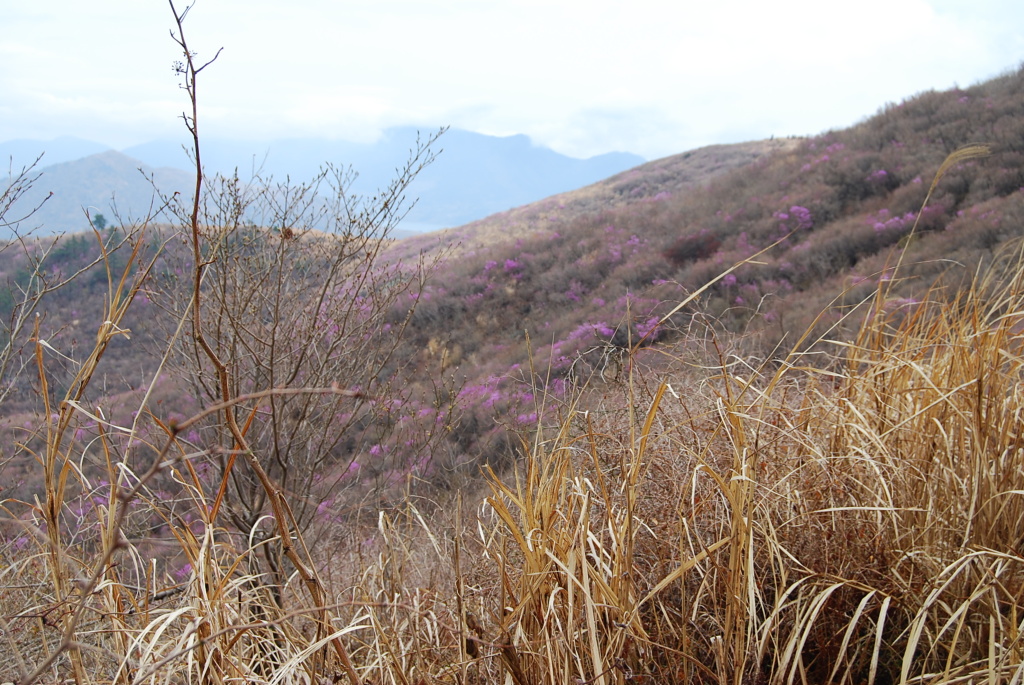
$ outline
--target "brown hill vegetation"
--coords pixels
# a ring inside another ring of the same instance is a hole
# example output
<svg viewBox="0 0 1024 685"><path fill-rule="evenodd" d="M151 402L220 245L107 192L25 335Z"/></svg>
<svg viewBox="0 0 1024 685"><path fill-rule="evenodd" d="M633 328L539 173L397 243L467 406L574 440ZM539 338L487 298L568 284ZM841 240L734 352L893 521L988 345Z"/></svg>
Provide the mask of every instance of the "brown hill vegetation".
<svg viewBox="0 0 1024 685"><path fill-rule="evenodd" d="M551 230L572 220L645 200L662 199L704 187L717 176L747 165L767 154L794 148L800 143L797 138L784 139L711 146L652 161L583 188L556 195L539 202L512 209L494 216L453 229L404 241L397 253L406 256L433 249L441 245L461 251L477 249L507 240L509 236L526 237L533 232Z"/></svg>

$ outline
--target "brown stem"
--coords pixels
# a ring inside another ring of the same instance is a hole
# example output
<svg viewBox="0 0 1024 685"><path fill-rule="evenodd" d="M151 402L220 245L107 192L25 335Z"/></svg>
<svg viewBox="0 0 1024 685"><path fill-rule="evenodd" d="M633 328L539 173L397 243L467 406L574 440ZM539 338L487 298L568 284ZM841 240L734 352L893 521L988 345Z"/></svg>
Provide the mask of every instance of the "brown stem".
<svg viewBox="0 0 1024 685"><path fill-rule="evenodd" d="M183 21L188 9L179 14L174 6L173 0L169 1L179 31L173 37L184 54L183 73L191 108L191 117L185 116L186 125L192 137L196 178L190 223L193 266L192 318L194 338L213 367L218 381L221 403L216 407L223 411L223 418L238 450L256 475L271 507L284 552L297 570L312 600L320 610L320 619L324 630L332 630L323 585L312 568L301 559L292 541L293 532L288 524L285 505L280 490L262 467L237 423L234 410L240 399L232 396L229 369L205 338L202 327L201 286L205 269L208 264L202 259L199 219L203 174L201 164L196 79L199 73L216 59L220 51L208 62L197 68L187 44L183 28ZM352 684L357 685L360 681L344 646L338 638L333 638L332 644Z"/></svg>

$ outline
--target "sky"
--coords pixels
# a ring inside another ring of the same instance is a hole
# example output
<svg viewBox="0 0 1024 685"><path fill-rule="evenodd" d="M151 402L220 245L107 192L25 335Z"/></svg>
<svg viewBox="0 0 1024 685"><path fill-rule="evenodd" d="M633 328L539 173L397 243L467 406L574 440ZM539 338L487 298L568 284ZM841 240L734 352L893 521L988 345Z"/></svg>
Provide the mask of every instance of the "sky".
<svg viewBox="0 0 1024 685"><path fill-rule="evenodd" d="M857 123L885 106L926 90L970 85L1019 67L1024 59L1024 3L1019 0L808 0L629 0L197 0L185 21L186 40L201 62L223 49L216 61L199 76L200 132L207 137L268 141L306 136L372 142L389 126L453 127L494 135L526 134L536 143L578 158L622 150L654 159L706 145L792 135L811 135ZM156 139L186 137L180 116L187 103L171 64L181 56L168 31L175 25L169 4L161 0L0 0L0 141L76 136L120 148Z"/></svg>

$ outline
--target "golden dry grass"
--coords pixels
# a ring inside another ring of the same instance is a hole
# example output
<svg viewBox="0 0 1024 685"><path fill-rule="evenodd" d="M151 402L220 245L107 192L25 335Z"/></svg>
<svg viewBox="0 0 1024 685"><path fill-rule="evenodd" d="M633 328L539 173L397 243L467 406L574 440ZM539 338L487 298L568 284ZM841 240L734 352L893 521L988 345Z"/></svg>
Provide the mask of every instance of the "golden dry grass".
<svg viewBox="0 0 1024 685"><path fill-rule="evenodd" d="M217 504L218 492L194 467L199 460L169 427L166 444L120 453L102 425L89 440L72 437L87 409L76 402L73 385L50 427L39 465L46 473L46 498L24 503L5 501L0 566L3 675L16 682L137 683L312 683L358 681L379 684L464 683L872 683L1020 682L1024 674L1024 555L1023 393L1024 247L1016 246L958 290L935 287L919 304L889 299L887 281L849 317L863 321L854 340L799 341L793 354L767 363L731 356L709 341L700 354L677 347L677 363L652 378L634 369L618 392L602 386L559 408L559 420L530 436L512 474L487 473L487 496L428 503L410 498L404 507L318 535L316 544L270 520L249 531L232 530ZM286 570L285 546L308 563L316 583L291 570L282 586L269 585L264 562L268 550ZM135 518L164 521L170 547L154 553L153 540L125 535ZM133 280L111 276L112 313L134 292ZM96 357L117 330L113 317L99 328ZM151 488L158 474L177 485L173 498ZM99 503L85 514L73 508L79 491ZM170 559L189 563L179 581L170 576ZM823 362L815 346L838 353Z"/></svg>

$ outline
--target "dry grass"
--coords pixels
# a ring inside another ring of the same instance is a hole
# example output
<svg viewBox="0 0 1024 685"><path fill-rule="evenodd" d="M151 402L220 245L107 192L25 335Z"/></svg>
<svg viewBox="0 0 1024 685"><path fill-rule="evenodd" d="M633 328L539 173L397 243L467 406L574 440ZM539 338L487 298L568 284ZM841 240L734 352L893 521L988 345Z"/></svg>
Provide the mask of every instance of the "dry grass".
<svg viewBox="0 0 1024 685"><path fill-rule="evenodd" d="M537 428L512 474L487 473L488 496L427 503L409 498L404 507L305 541L290 522L263 520L250 532L231 528L218 502L224 485L206 480L195 465L202 458L180 439L180 425L166 428L159 444L121 444L136 429L104 423L80 433L90 413L78 400L117 325L116 313L132 297L143 272L131 262L125 279L111 275L110 321L100 327L95 350L46 428L45 450L37 454L47 489L35 502L3 501L0 546L1 681L94 683L319 683L351 680L382 684L489 683L878 683L1020 682L1023 677L1024 479L1021 424L1024 314L1024 248L1017 247L959 289L936 287L917 305L891 300L887 282L849 316L863 321L854 340L798 341L798 352L766 364L732 356L710 336L702 366L681 346L672 367L651 378L634 370L617 392L598 384L561 409L557 424ZM287 582L274 586L263 562L269 549ZM45 385L47 361L39 340L39 379ZM277 516L289 518L288 500L279 493ZM146 532L154 523L167 532L158 539ZM825 363L816 350L841 350Z"/></svg>
<svg viewBox="0 0 1024 685"><path fill-rule="evenodd" d="M1010 254L955 298L935 290L929 300L908 310L879 309L867 316L858 340L847 345L847 358L831 371L799 367L801 356L760 370L733 359L675 403L664 381L646 401L646 415L623 421L640 398L636 390L599 425L569 417L551 440L536 444L514 486L496 483L491 505L498 523L488 539L491 556L499 561L505 597L497 630L502 637L501 659L516 682L624 682L643 675L657 682L1005 682L1021 678L1020 621L1022 574L1021 370L1022 254Z"/></svg>

